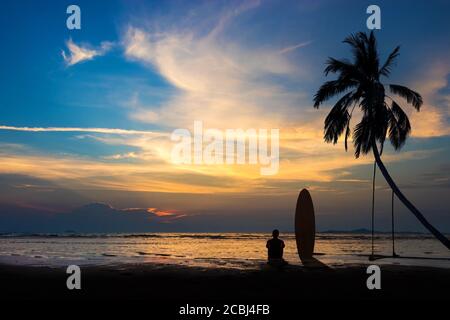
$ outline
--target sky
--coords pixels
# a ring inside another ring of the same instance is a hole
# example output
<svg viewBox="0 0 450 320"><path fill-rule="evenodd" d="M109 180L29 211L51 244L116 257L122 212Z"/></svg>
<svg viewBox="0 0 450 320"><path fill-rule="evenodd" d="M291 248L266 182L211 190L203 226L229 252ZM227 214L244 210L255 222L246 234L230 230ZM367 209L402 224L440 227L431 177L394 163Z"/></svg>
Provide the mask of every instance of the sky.
<svg viewBox="0 0 450 320"><path fill-rule="evenodd" d="M61 216L75 214L81 224L87 215L76 215L82 210L94 215L110 211L128 221L134 212L150 219L137 222L138 230L189 231L269 231L275 227L287 231L293 230L293 216L298 191L305 187L310 189L315 205L318 230L370 228L371 174L374 159L370 154L355 160L352 148L345 152L342 141L334 145L323 142L323 120L333 104L333 99L318 110L312 107L313 95L326 78L323 72L326 59L351 57L349 48L341 41L351 33L366 31L366 8L373 2L359 1L118 1L20 1L2 1L0 15L0 33L3 44L0 56L0 231L43 231ZM405 84L423 95L424 105L419 113L399 99L411 120L412 133L404 148L396 152L387 144L382 158L394 179L406 195L439 230L450 233L449 190L450 41L448 37L450 4L446 1L376 1L381 9L381 30L376 31L381 57L385 58L397 45L401 46L400 57L387 83ZM259 164L176 164L170 159L174 144L170 136L175 129L193 129L194 121L202 121L204 129L279 129L280 163L276 175L262 176ZM379 173L377 183L376 229L388 230L390 223L390 190ZM417 220L397 201L397 230L424 231ZM68 30L66 7L75 3L81 8L81 30Z"/></svg>

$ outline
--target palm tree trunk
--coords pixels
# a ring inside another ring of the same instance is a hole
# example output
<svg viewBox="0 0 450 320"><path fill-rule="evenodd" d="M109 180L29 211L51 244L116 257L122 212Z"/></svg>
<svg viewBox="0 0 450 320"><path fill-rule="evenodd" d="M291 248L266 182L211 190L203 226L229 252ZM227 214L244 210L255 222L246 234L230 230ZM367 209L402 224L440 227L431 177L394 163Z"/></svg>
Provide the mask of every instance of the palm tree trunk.
<svg viewBox="0 0 450 320"><path fill-rule="evenodd" d="M421 213L403 194L397 186L389 174L381 159L376 143L372 143L372 147L375 159L378 166L385 179L395 194L398 198L416 217L420 221L424 227L430 231L440 242L450 250L450 240L441 233L427 221L425 217Z"/></svg>

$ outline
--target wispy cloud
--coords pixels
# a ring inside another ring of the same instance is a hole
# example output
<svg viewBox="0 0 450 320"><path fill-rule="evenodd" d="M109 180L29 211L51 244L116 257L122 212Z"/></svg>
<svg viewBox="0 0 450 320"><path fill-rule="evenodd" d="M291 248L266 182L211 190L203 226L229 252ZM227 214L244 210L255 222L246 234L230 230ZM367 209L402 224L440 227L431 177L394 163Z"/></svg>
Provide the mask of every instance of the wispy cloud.
<svg viewBox="0 0 450 320"><path fill-rule="evenodd" d="M186 216L187 215L183 214L176 210L163 210L156 208L148 208L147 211L148 212L153 214L159 217L165 217L178 218Z"/></svg>
<svg viewBox="0 0 450 320"><path fill-rule="evenodd" d="M218 18L218 22L208 35L209 37L213 37L223 32L226 27L228 23L232 21L232 19L246 12L246 11L254 9L260 6L261 2L260 0L248 0L246 1L242 1L238 6L231 8L227 10Z"/></svg>
<svg viewBox="0 0 450 320"><path fill-rule="evenodd" d="M115 210L119 212L128 213L147 213L152 216L158 218L160 218L160 222L169 222L169 221L185 217L187 215L176 210L164 210L157 208L127 208L121 209L115 208L110 205L108 205L110 208Z"/></svg>
<svg viewBox="0 0 450 320"><path fill-rule="evenodd" d="M113 43L108 41L102 42L98 48L91 48L87 46L78 45L73 42L71 38L65 42L68 49L68 54L63 49L61 52L63 58L66 64L70 66L74 65L83 61L90 60L97 56L101 56L107 53L112 47Z"/></svg>
<svg viewBox="0 0 450 320"><path fill-rule="evenodd" d="M132 135L149 135L156 136L161 134L153 131L137 130L133 130L114 128L92 128L70 127L26 127L8 126L0 125L0 130L22 131L27 132L79 132L102 133L109 134Z"/></svg>
<svg viewBox="0 0 450 320"><path fill-rule="evenodd" d="M295 50L300 48L305 47L312 43L312 41L305 41L307 42L303 42L290 46L288 46L278 51L280 54L284 54Z"/></svg>
<svg viewBox="0 0 450 320"><path fill-rule="evenodd" d="M132 146L139 149L139 151L100 158L59 154L33 154L32 150L16 154L0 151L0 173L27 175L51 181L59 185L69 186L74 189L90 189L189 193L214 193L257 192L271 194L293 192L292 185L287 186L279 185L280 180L297 181L300 186L302 181L331 182L340 177L340 173L356 166L371 164L374 160L370 157L363 157L355 161L352 154L343 152L343 145L335 146L311 142L301 144L301 132L297 138L292 134L283 137L284 145L281 151L280 172L275 176L266 179L260 176L259 166L227 165L173 165L170 161L171 142L167 139L156 139L137 136L125 136L120 138L108 137L95 137L100 141L111 144ZM392 154L384 153L385 163L422 159L435 156L431 149L422 151L412 151ZM346 176L345 179L354 178Z"/></svg>
<svg viewBox="0 0 450 320"><path fill-rule="evenodd" d="M179 21L170 26L165 27L163 33L157 32L150 28L130 26L125 33L123 43L126 57L149 66L169 82L178 92L170 97L162 105L134 109L130 115L132 119L150 123L162 123L176 127L192 125L194 120L202 120L210 127L221 128L231 122L236 126L248 127L277 126L284 120L292 119L287 110L298 108L299 101L307 95L301 92L288 90L275 79L292 80L302 75L301 63L294 64L286 55L279 54L277 48L272 48L262 45L252 45L229 39L226 35L227 28L236 19L259 6L258 0L227 10L221 10L217 17L217 23L208 30L204 29L200 21L191 23L190 27L181 27ZM230 112L230 110L239 110L239 112Z"/></svg>
<svg viewBox="0 0 450 320"><path fill-rule="evenodd" d="M123 159L132 159L139 158L140 156L134 152L127 152L129 153L115 154L110 156L106 156L105 159L112 159L116 160Z"/></svg>

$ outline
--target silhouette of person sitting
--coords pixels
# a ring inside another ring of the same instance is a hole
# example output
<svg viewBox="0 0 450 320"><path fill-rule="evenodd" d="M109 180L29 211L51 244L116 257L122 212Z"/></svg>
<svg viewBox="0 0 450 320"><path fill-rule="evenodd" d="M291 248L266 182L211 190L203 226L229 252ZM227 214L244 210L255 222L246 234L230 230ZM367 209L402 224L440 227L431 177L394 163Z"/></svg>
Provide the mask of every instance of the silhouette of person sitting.
<svg viewBox="0 0 450 320"><path fill-rule="evenodd" d="M267 241L266 248L267 246L268 252L268 263L271 265L277 266L281 266L286 264L286 262L283 258L283 251L285 247L284 241L278 238L279 236L279 232L276 228L272 233L273 238Z"/></svg>

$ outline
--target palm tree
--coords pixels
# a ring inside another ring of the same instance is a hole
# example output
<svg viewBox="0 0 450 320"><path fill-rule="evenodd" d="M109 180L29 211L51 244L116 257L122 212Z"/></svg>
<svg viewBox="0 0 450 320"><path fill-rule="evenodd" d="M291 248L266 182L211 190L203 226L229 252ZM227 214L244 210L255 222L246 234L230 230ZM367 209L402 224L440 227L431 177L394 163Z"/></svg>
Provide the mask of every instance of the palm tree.
<svg viewBox="0 0 450 320"><path fill-rule="evenodd" d="M336 144L340 136L344 135L345 149L347 150L347 139L352 133L356 158L372 151L377 165L389 185L400 200L434 236L450 250L450 241L426 220L419 210L404 196L391 177L381 159L384 143L387 135L395 150L399 150L404 144L411 131L409 119L398 103L386 93L386 88L380 78L389 76L393 65L399 54L399 47L395 48L381 66L378 52L376 39L372 31L370 35L360 32L346 38L343 42L351 46L353 57L352 61L329 58L326 63L325 75L332 73L338 76L336 80L328 81L321 86L314 97L314 107L318 108L323 102L337 95L343 95L333 107L327 116L324 123L324 140L328 143ZM419 112L423 101L420 94L404 86L389 84L390 92L403 98ZM353 111L357 105L362 112L362 117L359 123L352 129L350 125Z"/></svg>

